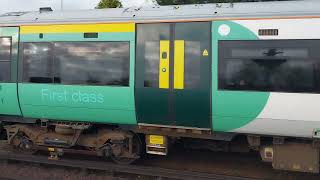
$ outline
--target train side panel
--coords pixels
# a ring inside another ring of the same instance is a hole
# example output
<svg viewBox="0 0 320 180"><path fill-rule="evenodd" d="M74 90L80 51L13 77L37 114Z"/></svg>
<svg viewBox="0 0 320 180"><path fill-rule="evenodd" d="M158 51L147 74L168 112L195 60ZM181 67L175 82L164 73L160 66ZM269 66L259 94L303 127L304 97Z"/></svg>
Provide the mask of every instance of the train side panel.
<svg viewBox="0 0 320 180"><path fill-rule="evenodd" d="M16 82L17 76L17 69L18 51L19 31L19 27L0 27L0 72L0 115L4 115L21 116L21 112L19 106L17 92L17 86Z"/></svg>
<svg viewBox="0 0 320 180"><path fill-rule="evenodd" d="M22 55L20 65L23 67L20 74L19 93L21 107L25 117L61 120L81 121L105 123L128 124L136 124L136 120L134 100L134 71L135 41L134 24L125 24L103 24L81 25L62 25L40 26L29 26L21 27L21 46L20 51ZM43 64L43 59L50 60L54 58L53 62ZM47 72L39 72L37 69L42 67ZM40 53L33 53L40 48L44 51ZM122 68L127 72L116 71ZM97 73L91 73L94 67ZM122 78L113 78L117 75Z"/></svg>
<svg viewBox="0 0 320 180"><path fill-rule="evenodd" d="M216 54L214 61L214 76L221 76L214 83L213 98L214 130L219 131L229 131L241 133L263 134L283 136L304 137L310 138L318 136L320 124L319 118L320 114L318 109L320 100L319 78L319 64L320 56L318 48L320 45L319 41L320 35L319 19L284 19L262 20L248 20L226 21L214 22L215 30L213 34L215 45L221 49L215 48ZM216 68L219 67L219 75ZM242 54L240 58L240 51Z"/></svg>
<svg viewBox="0 0 320 180"><path fill-rule="evenodd" d="M218 71L219 46L218 42L222 40L255 40L259 38L256 35L250 31L231 21L214 21L213 24L212 32L213 55L214 53L212 70L213 76L212 99L213 125L213 131L219 131L226 132L243 126L255 119L264 107L267 101L269 96L269 92L255 92L233 91L222 91L218 89L218 85L219 69Z"/></svg>

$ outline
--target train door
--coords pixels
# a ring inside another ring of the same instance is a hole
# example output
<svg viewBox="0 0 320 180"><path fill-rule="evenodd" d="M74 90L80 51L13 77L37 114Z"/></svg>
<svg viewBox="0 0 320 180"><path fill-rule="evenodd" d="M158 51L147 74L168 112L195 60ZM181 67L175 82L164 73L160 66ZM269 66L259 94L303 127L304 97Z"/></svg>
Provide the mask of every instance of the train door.
<svg viewBox="0 0 320 180"><path fill-rule="evenodd" d="M136 84L135 88L137 116L139 124L163 125L198 128L211 128L210 106L211 68L211 53L210 49L211 41L211 26L209 22L192 22L190 23L170 23L148 24L137 24L136 76Z"/></svg>
<svg viewBox="0 0 320 180"><path fill-rule="evenodd" d="M17 92L17 67L18 51L18 47L19 27L0 27L0 115L7 115L20 116L21 114L18 101Z"/></svg>

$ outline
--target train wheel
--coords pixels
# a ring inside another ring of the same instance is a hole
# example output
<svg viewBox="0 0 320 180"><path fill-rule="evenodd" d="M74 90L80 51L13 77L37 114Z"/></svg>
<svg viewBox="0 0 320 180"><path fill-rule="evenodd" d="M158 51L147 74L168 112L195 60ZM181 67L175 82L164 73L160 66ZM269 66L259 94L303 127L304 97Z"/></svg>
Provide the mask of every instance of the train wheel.
<svg viewBox="0 0 320 180"><path fill-rule="evenodd" d="M23 133L19 132L13 139L12 142L13 147L14 145L14 150L19 153L28 154L34 154L36 151L36 149L34 149L34 145L31 139L28 137Z"/></svg>
<svg viewBox="0 0 320 180"><path fill-rule="evenodd" d="M137 160L139 159L142 154L143 149L142 148L142 142L140 138L137 134L132 133L132 153L130 153L126 150L129 149L130 143L129 141L124 144L121 145L121 147L118 145L111 145L111 152L112 150L110 157L115 163L125 165L131 164Z"/></svg>
<svg viewBox="0 0 320 180"><path fill-rule="evenodd" d="M5 129L3 125L4 124L0 124L0 140L6 140L7 138L7 134Z"/></svg>

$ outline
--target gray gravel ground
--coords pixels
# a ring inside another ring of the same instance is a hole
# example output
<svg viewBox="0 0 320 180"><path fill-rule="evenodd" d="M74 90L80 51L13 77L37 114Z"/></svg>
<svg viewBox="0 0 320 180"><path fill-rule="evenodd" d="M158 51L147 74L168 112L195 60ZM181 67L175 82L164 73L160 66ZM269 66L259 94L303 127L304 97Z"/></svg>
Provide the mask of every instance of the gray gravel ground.
<svg viewBox="0 0 320 180"><path fill-rule="evenodd" d="M120 180L137 179L141 179L138 177L115 177L111 175L104 172L89 172L84 170L76 169L67 169L55 167L49 167L37 165L33 165L20 163L16 164L14 163L10 163L0 162L0 179L9 179L38 180Z"/></svg>

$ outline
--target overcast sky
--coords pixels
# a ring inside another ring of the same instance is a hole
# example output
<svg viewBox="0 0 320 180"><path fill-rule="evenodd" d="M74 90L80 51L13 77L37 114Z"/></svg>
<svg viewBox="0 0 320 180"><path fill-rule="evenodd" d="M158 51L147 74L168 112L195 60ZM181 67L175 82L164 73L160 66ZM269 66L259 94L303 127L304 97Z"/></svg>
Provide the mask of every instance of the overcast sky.
<svg viewBox="0 0 320 180"><path fill-rule="evenodd" d="M18 11L31 11L38 10L40 6L41 7L51 7L55 10L59 10L60 8L60 4L61 0L0 0L0 14L7 12ZM65 10L78 9L92 9L98 4L99 0L63 0L64 4L64 8ZM133 6L150 5L152 1L153 0L122 0L122 3L124 7Z"/></svg>
<svg viewBox="0 0 320 180"><path fill-rule="evenodd" d="M39 7L51 7L55 10L60 10L60 4L61 0L0 0L0 14L7 13L5 12L24 11L34 11L39 9ZM92 9L98 4L99 0L63 0L64 4L64 10L85 9ZM152 0L121 0L122 3L124 7L137 6L148 6L153 5ZM304 0L307 1L320 1L318 0Z"/></svg>

